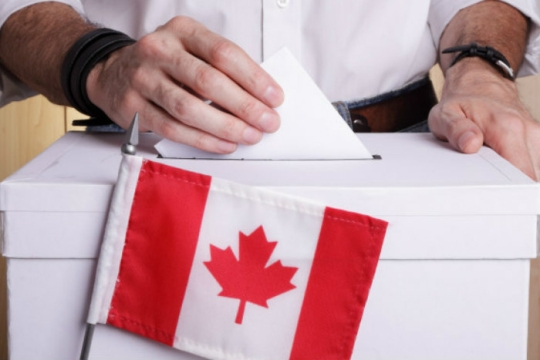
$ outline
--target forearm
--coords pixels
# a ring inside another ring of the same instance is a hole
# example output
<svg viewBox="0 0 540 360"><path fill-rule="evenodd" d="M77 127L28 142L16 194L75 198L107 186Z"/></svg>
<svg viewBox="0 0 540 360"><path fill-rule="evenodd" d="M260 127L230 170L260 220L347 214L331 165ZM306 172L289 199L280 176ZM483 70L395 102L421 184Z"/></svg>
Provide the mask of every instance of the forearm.
<svg viewBox="0 0 540 360"><path fill-rule="evenodd" d="M533 179L540 179L540 125L535 121L519 99L516 83L510 79L499 69L488 61L478 57L465 57L451 66L452 61L458 54L440 54L440 63L446 77L440 101L431 111L429 117L429 127L433 134L439 138L448 141L457 149L465 153L473 153L478 151L482 145L487 145ZM529 20L511 6L495 0L487 0L460 11L449 24L441 37L440 50L459 45L465 45L475 42L479 45L493 47L505 56L515 73L520 69L528 38Z"/></svg>
<svg viewBox="0 0 540 360"><path fill-rule="evenodd" d="M444 73L448 70L452 61L457 54L442 54L441 51L449 47L460 45L464 45L475 42L482 46L490 46L501 52L508 60L515 73L521 65L526 48L529 26L529 20L516 9L509 5L500 1L492 0L487 0L461 10L450 22L441 36L439 48L439 62ZM483 61L475 58L474 62Z"/></svg>
<svg viewBox="0 0 540 360"><path fill-rule="evenodd" d="M51 101L58 104L68 104L63 94L60 81L60 73L63 60L68 50L78 38L95 27L84 20L77 12L67 5L59 3L49 2L51 3L39 3L20 10L9 17L0 31L0 63L30 87L43 94Z"/></svg>

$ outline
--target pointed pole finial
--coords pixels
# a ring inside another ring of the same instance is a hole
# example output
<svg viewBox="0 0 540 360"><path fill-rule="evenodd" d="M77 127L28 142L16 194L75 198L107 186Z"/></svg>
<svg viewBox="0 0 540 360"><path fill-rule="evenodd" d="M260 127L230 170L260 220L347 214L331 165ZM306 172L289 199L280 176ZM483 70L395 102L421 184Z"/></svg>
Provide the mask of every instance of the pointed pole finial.
<svg viewBox="0 0 540 360"><path fill-rule="evenodd" d="M127 136L126 143L123 144L121 150L123 154L130 155L136 155L136 147L138 144L138 121L139 115L136 113L128 130L127 131Z"/></svg>

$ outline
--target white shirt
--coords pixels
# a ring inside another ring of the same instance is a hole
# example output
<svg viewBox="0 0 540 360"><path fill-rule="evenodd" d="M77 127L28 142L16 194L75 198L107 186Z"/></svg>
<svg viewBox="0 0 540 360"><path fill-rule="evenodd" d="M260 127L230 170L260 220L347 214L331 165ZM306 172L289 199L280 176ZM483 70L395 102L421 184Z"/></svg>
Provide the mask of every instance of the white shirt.
<svg viewBox="0 0 540 360"><path fill-rule="evenodd" d="M284 46L288 47L299 60L331 101L341 100L346 101L366 98L400 88L407 84L424 77L435 63L440 36L448 23L459 10L479 0L331 0L146 0L61 0L87 16L91 21L122 31L136 38L153 31L175 15L190 16L216 32L238 44L257 62L262 61ZM520 76L536 72L538 55L540 51L540 22L535 0L507 0L533 20L533 25L524 64L519 72ZM0 105L18 97L28 96L27 90L3 71L0 80ZM1 0L0 5L0 25L15 11L38 0Z"/></svg>

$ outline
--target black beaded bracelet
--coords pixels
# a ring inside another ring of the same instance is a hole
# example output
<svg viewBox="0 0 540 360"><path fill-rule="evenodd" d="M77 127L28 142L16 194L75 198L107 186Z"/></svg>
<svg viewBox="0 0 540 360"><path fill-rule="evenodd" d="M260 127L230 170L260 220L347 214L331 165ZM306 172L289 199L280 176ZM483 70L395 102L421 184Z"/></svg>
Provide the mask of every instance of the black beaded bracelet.
<svg viewBox="0 0 540 360"><path fill-rule="evenodd" d="M471 43L471 44L447 48L442 51L443 54L458 52L460 52L457 57L455 57L450 66L452 66L465 57L479 57L489 62L502 72L507 78L514 80L515 78L513 70L509 62L503 54L492 47L486 46L480 46L475 43Z"/></svg>
<svg viewBox="0 0 540 360"><path fill-rule="evenodd" d="M87 78L91 70L98 62L102 60L111 53L121 48L132 44L137 41L125 34L115 30L105 28L101 28L89 32L78 39L75 43L69 50L63 62L61 73L61 83L64 94L71 105L79 111L92 117L102 119L108 119L104 112L90 101L86 89Z"/></svg>

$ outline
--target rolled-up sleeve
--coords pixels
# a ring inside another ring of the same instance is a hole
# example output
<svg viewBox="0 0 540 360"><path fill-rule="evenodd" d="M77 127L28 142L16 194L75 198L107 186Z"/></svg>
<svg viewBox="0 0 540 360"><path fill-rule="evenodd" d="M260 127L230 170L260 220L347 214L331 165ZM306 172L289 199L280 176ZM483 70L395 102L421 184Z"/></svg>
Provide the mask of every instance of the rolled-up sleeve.
<svg viewBox="0 0 540 360"><path fill-rule="evenodd" d="M0 65L0 107L5 105L13 101L21 100L37 94L20 81L12 74ZM11 14L27 6L42 2L46 2L48 0L0 0L0 29ZM61 0L55 2L60 2L69 5L79 13L82 14L84 13L83 7L80 1L76 0Z"/></svg>
<svg viewBox="0 0 540 360"><path fill-rule="evenodd" d="M503 2L507 3L517 9L523 14L530 19L531 25L528 42L523 64L518 72L518 76L532 75L538 72L538 57L540 53L540 20L536 0L504 0ZM435 46L438 48L441 36L448 24L458 11L479 2L472 0L455 0L451 1L443 0L433 0L431 2L428 21Z"/></svg>

